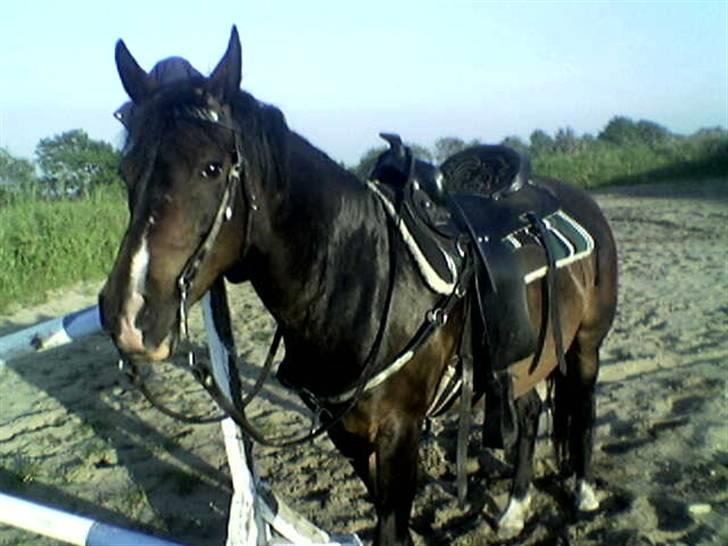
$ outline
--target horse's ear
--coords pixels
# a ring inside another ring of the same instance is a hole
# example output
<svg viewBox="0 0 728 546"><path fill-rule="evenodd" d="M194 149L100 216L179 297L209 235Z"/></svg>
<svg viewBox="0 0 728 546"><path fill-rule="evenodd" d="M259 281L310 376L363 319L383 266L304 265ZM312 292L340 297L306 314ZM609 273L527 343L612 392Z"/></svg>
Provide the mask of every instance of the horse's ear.
<svg viewBox="0 0 728 546"><path fill-rule="evenodd" d="M139 65L133 57L122 40L118 40L116 44L115 53L115 59L118 71L123 87L133 102L138 104L151 94L154 89L154 84L152 80L144 70Z"/></svg>
<svg viewBox="0 0 728 546"><path fill-rule="evenodd" d="M237 27L233 25L227 49L224 55L209 77L209 89L212 94L225 101L231 99L240 89L242 74L242 60L241 47Z"/></svg>

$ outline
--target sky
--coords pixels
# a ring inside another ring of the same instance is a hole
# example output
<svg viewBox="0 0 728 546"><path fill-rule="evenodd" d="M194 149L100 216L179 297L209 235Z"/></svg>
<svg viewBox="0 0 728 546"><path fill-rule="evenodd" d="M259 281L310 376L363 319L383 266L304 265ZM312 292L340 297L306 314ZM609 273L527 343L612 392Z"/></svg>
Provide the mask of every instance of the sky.
<svg viewBox="0 0 728 546"><path fill-rule="evenodd" d="M31 158L38 140L81 127L93 137L120 146L124 135L111 113L126 99L114 65L114 44L121 37L142 67L149 71L156 62L171 55L183 56L206 75L216 65L226 47L232 24L238 25L243 51L243 87L261 101L279 106L294 129L337 160L352 164L369 148L380 144L379 131L399 132L405 140L431 146L437 137L450 136L495 143L512 134L525 139L537 128L552 134L562 127L596 135L615 114L658 122L674 132L687 134L703 127L728 126L728 0L654 1L411 1L273 1L199 1L5 0L0 9L0 145L16 156Z"/></svg>

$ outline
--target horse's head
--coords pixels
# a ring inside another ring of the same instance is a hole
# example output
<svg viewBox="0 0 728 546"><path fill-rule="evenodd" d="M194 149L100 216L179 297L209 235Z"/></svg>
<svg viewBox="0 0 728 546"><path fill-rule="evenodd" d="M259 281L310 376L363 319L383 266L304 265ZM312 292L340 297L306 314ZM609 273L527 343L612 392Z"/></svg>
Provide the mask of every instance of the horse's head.
<svg viewBox="0 0 728 546"><path fill-rule="evenodd" d="M226 53L208 78L204 78L185 61L178 58L163 61L150 73L144 72L120 40L116 45L116 62L121 81L132 102L123 109L123 121L129 131L121 165L121 174L127 185L130 220L112 270L100 296L101 311L105 327L124 357L156 361L167 358L173 349L186 308L203 295L218 276L240 266L248 244L251 210L258 206L253 202L261 181L261 142L267 142L261 120L263 107L249 95L240 91L241 73L241 50L237 32L234 27Z"/></svg>

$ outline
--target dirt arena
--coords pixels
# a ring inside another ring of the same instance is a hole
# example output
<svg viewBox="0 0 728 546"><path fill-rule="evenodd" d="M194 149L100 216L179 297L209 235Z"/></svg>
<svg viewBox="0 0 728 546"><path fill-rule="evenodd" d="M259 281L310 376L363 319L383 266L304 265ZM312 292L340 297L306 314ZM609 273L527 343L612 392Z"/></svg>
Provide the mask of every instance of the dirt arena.
<svg viewBox="0 0 728 546"><path fill-rule="evenodd" d="M549 440L539 441L531 516L522 535L507 544L572 545L728 544L728 188L728 179L716 180L610 188L595 194L613 225L620 251L620 303L616 323L602 350L602 367L598 389L598 421L594 462L601 508L589 517L578 517L571 508L570 490L557 478ZM124 526L163 534L192 545L222 545L225 538L230 487L221 434L217 425L190 426L177 423L152 409L117 371L115 352L106 338L95 336L71 346L13 361L0 369L0 491L15 493ZM418 546L500 544L492 525L506 498L509 469L498 453L478 449L478 426L472 428L468 506L459 507L454 492L454 416L434 423L421 446L421 481L411 523ZM260 473L291 506L326 530L358 533L365 541L371 539L374 515L363 486L326 438L288 450L254 449ZM261 363L273 326L248 286L231 288L238 349L243 361ZM301 404L272 380L252 411L257 423L270 433L294 434L308 427ZM99 285L83 284L51 296L46 304L0 316L0 335L93 304ZM159 365L150 386L178 410L196 412L213 410L206 398L178 365ZM0 526L0 544L54 544L24 532ZM194 316L192 346L205 353L198 315ZM256 370L246 365L243 379L251 384Z"/></svg>

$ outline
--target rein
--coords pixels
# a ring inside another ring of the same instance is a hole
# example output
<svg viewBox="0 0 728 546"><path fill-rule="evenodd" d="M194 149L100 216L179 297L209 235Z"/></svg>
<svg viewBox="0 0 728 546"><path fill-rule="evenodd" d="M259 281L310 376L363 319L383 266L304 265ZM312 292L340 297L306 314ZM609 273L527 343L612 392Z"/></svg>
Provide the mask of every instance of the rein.
<svg viewBox="0 0 728 546"><path fill-rule="evenodd" d="M430 311L412 339L394 363L379 374L374 374L376 359L386 325L393 291L390 283L382 321L375 340L370 350L365 367L355 387L336 397L320 398L306 391L299 391L299 395L311 406L321 408L320 400L333 404L346 404L337 414L332 416L322 425L301 437L282 441L269 439L250 423L245 412L245 408L260 389L272 366L274 356L277 351L280 340L280 328L277 329L265 363L252 390L247 396L239 409L222 391L214 380L211 371L206 365L198 364L194 367L195 377L226 414L251 438L257 442L268 447L288 447L301 444L314 439L328 431L345 417L360 400L362 395L380 384L412 358L438 328L447 322L449 314L458 302L466 294L463 288L472 278L473 268L470 264L462 273L460 282L455 290ZM226 332L230 332L229 312L223 299L223 304L212 308L215 323L221 325ZM391 268L390 280L394 278L394 268ZM394 254L393 245L390 253ZM218 289L217 284L213 289Z"/></svg>

